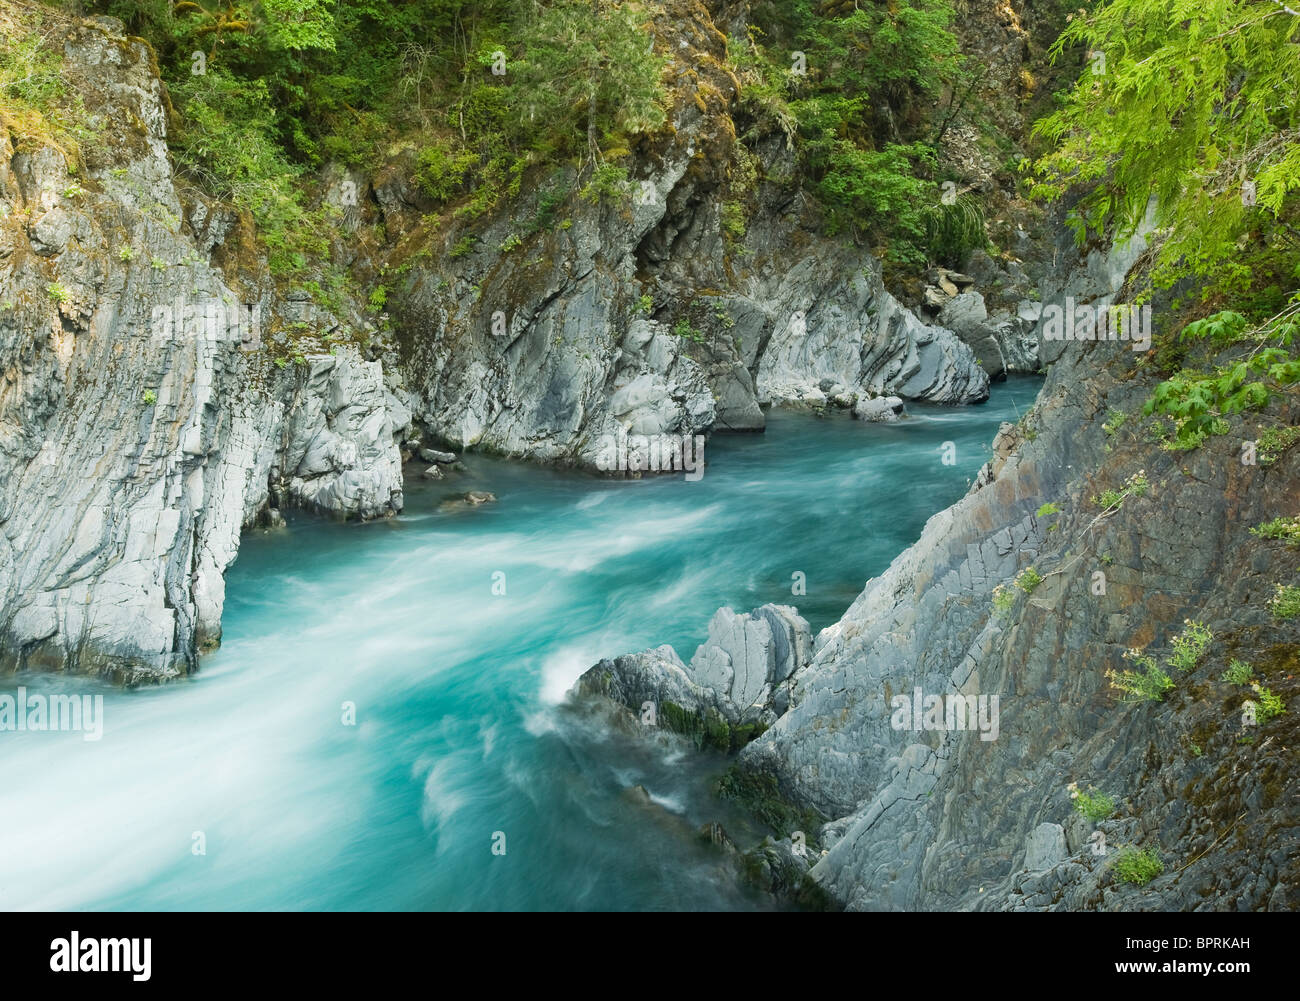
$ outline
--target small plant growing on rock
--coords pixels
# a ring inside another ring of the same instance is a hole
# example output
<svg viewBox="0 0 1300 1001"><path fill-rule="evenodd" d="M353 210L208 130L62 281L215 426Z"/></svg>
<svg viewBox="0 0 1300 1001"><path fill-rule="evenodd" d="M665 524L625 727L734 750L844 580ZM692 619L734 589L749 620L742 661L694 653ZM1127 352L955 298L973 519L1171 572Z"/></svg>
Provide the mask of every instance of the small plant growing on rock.
<svg viewBox="0 0 1300 1001"><path fill-rule="evenodd" d="M1140 470L1130 476L1119 490L1110 489L1092 498L1092 502L1106 510L1120 507L1128 497L1141 497L1145 495L1149 486L1144 470Z"/></svg>
<svg viewBox="0 0 1300 1001"><path fill-rule="evenodd" d="M1108 437L1114 435L1123 427L1127 420L1127 416L1123 411L1113 410L1109 413L1107 421L1103 425L1103 431Z"/></svg>
<svg viewBox="0 0 1300 1001"><path fill-rule="evenodd" d="M155 256L151 258L150 265L153 270L161 272L167 268L167 263L160 258Z"/></svg>
<svg viewBox="0 0 1300 1001"><path fill-rule="evenodd" d="M617 200L628 192L628 175L627 170L607 163L596 168L589 181L579 192L580 197L592 204L597 204L604 200Z"/></svg>
<svg viewBox="0 0 1300 1001"><path fill-rule="evenodd" d="M1221 677L1222 681L1232 684L1241 685L1248 684L1253 676L1253 669L1251 665L1235 658L1230 663L1227 669Z"/></svg>
<svg viewBox="0 0 1300 1001"><path fill-rule="evenodd" d="M129 262L133 260L135 255L133 249L129 246L123 246L120 250L118 255L120 262Z"/></svg>
<svg viewBox="0 0 1300 1001"><path fill-rule="evenodd" d="M74 199L79 197L85 193L85 188L74 182L66 186L63 192L63 196L68 199Z"/></svg>
<svg viewBox="0 0 1300 1001"><path fill-rule="evenodd" d="M147 406L154 406L157 402L157 395L156 391L150 389L144 391L142 395L142 402Z"/></svg>
<svg viewBox="0 0 1300 1001"><path fill-rule="evenodd" d="M1123 655L1124 659L1133 661L1140 670L1136 671L1125 670L1118 672L1109 669L1104 674L1110 681L1110 686L1123 694L1121 701L1130 702L1153 701L1162 701L1164 692L1175 686L1167 672L1159 667L1154 657L1135 648L1126 651Z"/></svg>
<svg viewBox="0 0 1300 1001"><path fill-rule="evenodd" d="M1141 886L1150 882L1164 871L1164 866L1154 849L1144 849L1140 850L1131 846L1122 850L1113 862L1113 871L1119 880Z"/></svg>
<svg viewBox="0 0 1300 1001"><path fill-rule="evenodd" d="M1008 611L1012 608L1015 599L1013 593L1003 585L999 585L994 589L992 601L995 611L1000 614Z"/></svg>
<svg viewBox="0 0 1300 1001"><path fill-rule="evenodd" d="M70 293L66 286L58 282L54 282L47 285L47 295L55 303L62 304L68 301L70 297Z"/></svg>
<svg viewBox="0 0 1300 1001"><path fill-rule="evenodd" d="M1057 514L1061 511L1059 507L1055 502L1049 502L1042 505L1036 512L1036 517L1043 518Z"/></svg>
<svg viewBox="0 0 1300 1001"><path fill-rule="evenodd" d="M636 308L637 313L648 316L653 312L654 306L653 296L644 294L639 297Z"/></svg>
<svg viewBox="0 0 1300 1001"><path fill-rule="evenodd" d="M1263 725L1285 711L1285 706L1280 698L1258 682L1254 682L1251 686L1257 697L1256 710L1256 720L1259 725Z"/></svg>
<svg viewBox="0 0 1300 1001"><path fill-rule="evenodd" d="M1260 538L1285 541L1289 545L1293 547L1300 547L1300 515L1289 518L1278 517L1250 529L1252 534Z"/></svg>
<svg viewBox="0 0 1300 1001"><path fill-rule="evenodd" d="M1213 637L1212 632L1200 621L1184 620L1185 630L1171 641L1172 651L1170 658L1171 665L1181 671L1191 670L1199 663Z"/></svg>
<svg viewBox="0 0 1300 1001"><path fill-rule="evenodd" d="M448 256L453 259L459 258L467 255L471 253L477 240L476 236L469 234L460 238L450 252Z"/></svg>
<svg viewBox="0 0 1300 1001"><path fill-rule="evenodd" d="M1115 804L1113 799L1107 795L1097 792L1092 786L1086 791L1078 789L1077 783L1071 783L1068 787L1073 801L1075 810L1091 822L1097 823L1108 818L1115 813Z"/></svg>
<svg viewBox="0 0 1300 1001"><path fill-rule="evenodd" d="M1276 618L1285 619L1293 618L1300 614L1300 587L1279 584L1273 597L1269 603L1270 610Z"/></svg>
<svg viewBox="0 0 1300 1001"><path fill-rule="evenodd" d="M1041 584L1044 578L1032 567L1028 567L1017 575L1014 582L1016 586L1026 594L1031 594L1036 587Z"/></svg>
<svg viewBox="0 0 1300 1001"><path fill-rule="evenodd" d="M687 318L681 318L674 326L673 333L680 338L696 343L703 343L705 339L704 334L693 327Z"/></svg>
<svg viewBox="0 0 1300 1001"><path fill-rule="evenodd" d="M1300 427L1280 427L1264 429L1257 439L1258 458L1261 465L1271 465L1289 448L1300 441Z"/></svg>

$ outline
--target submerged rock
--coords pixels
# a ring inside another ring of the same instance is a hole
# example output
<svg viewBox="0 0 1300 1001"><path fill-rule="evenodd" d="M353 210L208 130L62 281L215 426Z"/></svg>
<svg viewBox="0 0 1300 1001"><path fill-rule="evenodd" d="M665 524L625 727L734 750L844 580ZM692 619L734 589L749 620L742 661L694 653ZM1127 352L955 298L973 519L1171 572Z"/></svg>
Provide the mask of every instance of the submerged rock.
<svg viewBox="0 0 1300 1001"><path fill-rule="evenodd" d="M466 508L475 507L490 503L494 503L498 500L493 493L485 491L469 491L464 494L448 498L442 502L441 507L446 508Z"/></svg>

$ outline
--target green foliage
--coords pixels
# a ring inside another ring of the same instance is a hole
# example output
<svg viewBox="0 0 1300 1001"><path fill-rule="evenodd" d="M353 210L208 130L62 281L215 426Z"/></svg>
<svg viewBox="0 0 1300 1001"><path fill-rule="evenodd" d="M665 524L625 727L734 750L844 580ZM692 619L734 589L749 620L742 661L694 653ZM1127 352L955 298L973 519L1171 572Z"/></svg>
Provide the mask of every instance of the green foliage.
<svg viewBox="0 0 1300 1001"><path fill-rule="evenodd" d="M706 338L703 332L693 327L689 319L684 317L676 322L673 328L674 335L680 338L696 343L704 343Z"/></svg>
<svg viewBox="0 0 1300 1001"><path fill-rule="evenodd" d="M58 304L62 304L68 301L70 297L70 292L67 287L58 282L54 282L47 285L46 291L50 300Z"/></svg>
<svg viewBox="0 0 1300 1001"><path fill-rule="evenodd" d="M381 313L384 309L386 305L388 296L388 291L385 285L378 285L371 293L368 300L368 304L371 311L375 313Z"/></svg>
<svg viewBox="0 0 1300 1001"><path fill-rule="evenodd" d="M1028 567L1018 574L1014 582L1017 587L1026 594L1031 594L1036 587L1045 579L1032 567Z"/></svg>
<svg viewBox="0 0 1300 1001"><path fill-rule="evenodd" d="M996 613L1003 614L1007 612L1013 607L1015 600L1013 592L1001 584L994 588L992 603Z"/></svg>
<svg viewBox="0 0 1300 1001"><path fill-rule="evenodd" d="M261 11L268 48L272 51L290 51L317 49L332 51L336 50L335 25L331 0L261 0Z"/></svg>
<svg viewBox="0 0 1300 1001"><path fill-rule="evenodd" d="M742 84L742 107L757 126L741 140L758 136L761 126L780 128L796 150L804 178L826 206L831 227L886 244L892 262L918 264L925 260L926 206L939 202L932 176L935 157L933 141L924 136L928 108L933 108L941 91L957 89L967 79L953 30L953 9L949 0L909 0L841 6L835 13L814 0L785 0L754 5L748 37L729 39L728 54ZM803 53L807 72L800 73L791 53Z"/></svg>
<svg viewBox="0 0 1300 1001"><path fill-rule="evenodd" d="M0 21L0 128L9 136L17 152L28 152L45 145L52 145L61 150L75 168L82 144L95 138L79 98L69 90L61 75L62 57L62 35L58 22L49 20L38 10L22 9L22 27Z"/></svg>
<svg viewBox="0 0 1300 1001"><path fill-rule="evenodd" d="M891 257L900 263L919 264L925 261L919 246L926 236L926 205L936 201L934 185L918 177L919 172L933 167L933 150L919 143L910 145L888 144L879 152L861 148L846 140L838 143L821 161L821 177L815 190L828 206L831 230L866 228L889 232Z"/></svg>
<svg viewBox="0 0 1300 1001"><path fill-rule="evenodd" d="M1036 518L1044 518L1060 513L1060 508L1055 502L1049 502L1042 505L1036 512Z"/></svg>
<svg viewBox="0 0 1300 1001"><path fill-rule="evenodd" d="M568 0L244 0L213 6L163 0L78 0L85 12L115 15L152 44L179 119L169 136L178 166L194 183L250 212L269 251L274 274L297 277L326 255L331 218L306 192L316 169L329 160L360 167L380 161L401 141L414 141L413 181L436 208L473 221L519 193L526 172L551 164L577 167L582 196L596 203L623 197L627 170L619 164L638 136L666 125L668 55L647 48L650 8L639 3ZM857 6L835 17L811 0L757 6L748 38L728 44L728 67L743 77L742 98L756 126L776 118L797 150L801 181L825 202L829 224L888 244L891 260L921 262L926 254L925 206L935 204L934 141L925 137L935 100L967 79L957 48L950 0L898 0ZM753 155L740 148L735 190L727 190L721 226L730 245L742 240L746 226L744 195L757 184ZM53 62L34 77L0 45L0 87L62 87ZM563 193L544 197L521 239L551 227ZM940 220L931 234L945 255L971 235ZM809 73L792 74L789 53L806 52ZM452 255L468 254L471 244L457 242Z"/></svg>
<svg viewBox="0 0 1300 1001"><path fill-rule="evenodd" d="M1265 429L1257 438L1258 460L1263 465L1271 465L1289 448L1300 441L1300 427L1276 427Z"/></svg>
<svg viewBox="0 0 1300 1001"><path fill-rule="evenodd" d="M157 394L154 390L151 389L143 391L142 395L142 402L147 406L154 406L157 402Z"/></svg>
<svg viewBox="0 0 1300 1001"><path fill-rule="evenodd" d="M614 201L628 194L628 175L626 169L610 164L602 164L593 173L588 183L580 192L580 197L593 204L606 200Z"/></svg>
<svg viewBox="0 0 1300 1001"><path fill-rule="evenodd" d="M737 201L726 201L721 208L721 224L723 232L728 241L733 242L741 240L745 235L747 227L746 213L743 205Z"/></svg>
<svg viewBox="0 0 1300 1001"><path fill-rule="evenodd" d="M1205 292L1243 287L1251 279L1238 242L1245 236L1286 256L1292 269L1300 257L1287 229L1300 187L1300 146L1296 133L1300 104L1277 96L1300 92L1300 20L1271 0L1111 0L1076 14L1051 51L1054 59L1090 51L1103 54L1102 72L1091 59L1061 108L1034 126L1055 148L1035 163L1035 195L1054 200L1072 189L1084 192L1070 215L1080 241L1113 225L1120 234L1132 233L1142 221L1154 195L1156 223L1168 231L1157 252L1153 279L1164 287L1192 273L1213 279ZM1255 183L1255 205L1242 192L1246 179Z"/></svg>
<svg viewBox="0 0 1300 1001"><path fill-rule="evenodd" d="M1107 420L1103 425L1103 431L1108 437L1114 435L1123 427L1127 420L1127 414L1121 411L1116 410L1112 410L1108 416Z"/></svg>
<svg viewBox="0 0 1300 1001"><path fill-rule="evenodd" d="M1150 487L1143 469L1130 476L1122 487L1118 489L1108 489L1093 497L1091 501L1105 510L1118 509L1128 497L1142 497Z"/></svg>
<svg viewBox="0 0 1300 1001"><path fill-rule="evenodd" d="M636 312L640 314L648 316L653 312L654 306L654 301L652 296L648 294L644 294L639 297L636 307Z"/></svg>
<svg viewBox="0 0 1300 1001"><path fill-rule="evenodd" d="M1290 518L1278 517L1250 529L1251 533L1261 538L1286 541L1291 547L1300 547L1300 516L1295 516Z"/></svg>
<svg viewBox="0 0 1300 1001"><path fill-rule="evenodd" d="M586 137L588 155L598 155L597 137L613 133L645 133L656 129L665 122L664 93L660 77L668 59L647 50L643 11L632 5L598 7L586 0L558 0L536 9L523 30L520 59L510 67L518 128L534 133L540 146L562 148L573 139L575 127Z"/></svg>
<svg viewBox="0 0 1300 1001"><path fill-rule="evenodd" d="M1107 670L1104 675L1109 679L1110 687L1121 693L1120 702L1162 701L1164 692L1174 687L1173 679L1157 664L1155 657L1135 649L1125 651L1124 659L1134 661L1138 671L1125 670L1121 671Z"/></svg>
<svg viewBox="0 0 1300 1001"><path fill-rule="evenodd" d="M1291 307L1254 329L1241 314L1226 310L1189 324L1179 333L1179 341L1206 343L1210 350L1227 348L1246 341L1249 352L1206 373L1187 368L1157 386L1142 410L1145 415L1163 414L1176 419L1176 441L1193 448L1209 434L1222 433L1226 425L1222 416L1265 408L1276 393L1300 380L1300 361L1289 352L1300 331L1300 296L1295 296Z"/></svg>
<svg viewBox="0 0 1300 1001"><path fill-rule="evenodd" d="M1115 802L1110 796L1097 792L1090 786L1087 791L1075 789L1071 791L1075 810L1091 822L1097 823L1108 818L1115 813Z"/></svg>
<svg viewBox="0 0 1300 1001"><path fill-rule="evenodd" d="M1171 653L1169 659L1171 665L1181 671L1191 670L1199 663L1214 635L1205 624L1198 621L1184 620L1185 629L1171 641Z"/></svg>
<svg viewBox="0 0 1300 1001"><path fill-rule="evenodd" d="M442 145L438 144L424 148L418 155L415 179L423 192L437 203L445 202L462 189L467 174L479 158L471 152L452 152Z"/></svg>
<svg viewBox="0 0 1300 1001"><path fill-rule="evenodd" d="M925 238L930 257L937 262L952 268L962 267L972 250L984 248L988 244L983 210L979 203L964 193L951 204L946 204L942 201L931 203L925 212Z"/></svg>
<svg viewBox="0 0 1300 1001"><path fill-rule="evenodd" d="M1262 726L1285 711L1285 705L1279 696L1256 681L1251 686L1256 696L1256 723Z"/></svg>
<svg viewBox="0 0 1300 1001"><path fill-rule="evenodd" d="M1182 418L1174 418L1173 437L1169 437L1167 433L1160 435L1160 446L1162 450L1175 453L1190 451L1200 447L1212 435L1223 435L1229 433L1231 426L1226 420L1212 416L1209 421L1192 431L1184 431L1188 421Z"/></svg>
<svg viewBox="0 0 1300 1001"><path fill-rule="evenodd" d="M293 276L328 250L328 215L308 210L304 189L313 170L329 159L360 167L384 157L396 138L418 137L413 180L437 206L468 195L456 216L473 220L517 193L527 167L581 155L599 171L602 145L627 145L629 135L658 128L666 119L661 75L667 59L645 52L646 11L638 4L558 0L535 4L512 0L241 0L215 7L151 0L81 0L86 12L114 14L153 46L180 122L170 137L179 168L200 186L250 212L269 249L275 274ZM593 191L607 195L610 176L602 174ZM59 87L56 71L41 78ZM0 61L0 88L7 81Z"/></svg>
<svg viewBox="0 0 1300 1001"><path fill-rule="evenodd" d="M525 232L525 236L530 236L550 229L554 226L557 213L566 200L568 193L566 189L556 186L545 189L539 194L536 209L533 217L529 222ZM561 230L569 227L562 224Z"/></svg>
<svg viewBox="0 0 1300 1001"><path fill-rule="evenodd" d="M1230 661L1229 666L1220 679L1231 684L1242 685L1247 684L1251 681L1254 671L1251 665L1235 658Z"/></svg>
<svg viewBox="0 0 1300 1001"><path fill-rule="evenodd" d="M1154 848L1139 850L1130 846L1120 851L1112 865L1116 878L1140 886L1148 883L1164 872L1164 866Z"/></svg>
<svg viewBox="0 0 1300 1001"><path fill-rule="evenodd" d="M252 215L270 252L271 266L276 273L288 273L302 266L306 254L323 249L323 243L307 219L298 185L303 168L291 162L281 147L277 132L278 124L273 95L265 79L240 80L221 68L212 68L206 75L192 77L174 87L186 110L182 126L172 144L181 171L214 195L227 199Z"/></svg>
<svg viewBox="0 0 1300 1001"><path fill-rule="evenodd" d="M1278 584L1275 593L1268 603L1272 613L1276 618L1285 619L1296 618L1300 613L1300 586Z"/></svg>
<svg viewBox="0 0 1300 1001"><path fill-rule="evenodd" d="M129 246L123 246L119 251L118 257L121 262L129 262L133 260L134 256L134 252L133 248Z"/></svg>

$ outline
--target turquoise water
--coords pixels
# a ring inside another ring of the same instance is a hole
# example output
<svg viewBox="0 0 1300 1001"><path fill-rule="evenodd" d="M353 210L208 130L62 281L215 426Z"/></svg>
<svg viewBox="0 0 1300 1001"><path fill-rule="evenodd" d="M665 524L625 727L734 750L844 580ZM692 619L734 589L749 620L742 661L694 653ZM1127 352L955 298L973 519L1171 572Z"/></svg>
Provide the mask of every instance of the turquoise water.
<svg viewBox="0 0 1300 1001"><path fill-rule="evenodd" d="M228 578L224 644L192 679L158 689L124 692L83 679L33 675L4 678L0 688L105 694L104 738L89 743L76 734L0 733L0 907L144 909L754 909L768 903L740 889L720 858L692 836L703 822L719 818L739 842L760 834L708 792L725 759L633 737L561 704L565 691L597 659L668 642L688 660L719 605L747 610L768 601L796 604L817 630L836 620L869 578L916 538L927 517L958 498L985 459L996 428L1029 406L1040 382L1026 379L995 385L989 404L968 408L909 407L912 418L893 427L773 411L766 434L717 436L707 444L704 479L661 478L618 482L469 455L469 473L433 484L408 468L407 512L384 523L340 524L300 515L285 530L249 533ZM449 493L492 490L499 503L468 509L441 506ZM940 462L946 440L956 445L956 466ZM790 593L795 572L806 576L806 596ZM355 704L355 725L344 725L344 703ZM649 804L627 792L635 784L648 790Z"/></svg>

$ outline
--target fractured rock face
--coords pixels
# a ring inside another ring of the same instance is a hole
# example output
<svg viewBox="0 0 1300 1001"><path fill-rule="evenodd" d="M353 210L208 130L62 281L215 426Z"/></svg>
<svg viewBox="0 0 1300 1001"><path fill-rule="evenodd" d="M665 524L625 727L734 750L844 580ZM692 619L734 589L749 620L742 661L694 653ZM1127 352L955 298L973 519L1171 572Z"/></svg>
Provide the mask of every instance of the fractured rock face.
<svg viewBox="0 0 1300 1001"><path fill-rule="evenodd" d="M62 74L106 120L123 124L91 147L75 193L62 154L51 148L16 155L5 136L0 141L0 390L0 666L99 673L129 684L170 677L195 668L197 651L219 641L225 571L238 551L240 530L285 501L344 515L373 516L401 508L401 484L390 404L377 363L363 363L354 353L312 358L304 379L296 365L278 374L247 336L248 302L271 304L271 289L237 292L204 254L213 249L212 227L196 226L199 245L178 224L183 213L167 155L161 90L144 43L120 37L111 18L69 29ZM190 218L213 220L206 206Z"/></svg>
<svg viewBox="0 0 1300 1001"><path fill-rule="evenodd" d="M923 323L885 291L874 268L837 271L828 260L803 259L782 273L780 280L765 291L774 305L775 324L758 366L759 394L775 401L825 403L819 384L824 380L870 395L889 395L947 403L969 403L987 400L989 382L970 350L950 331Z"/></svg>
<svg viewBox="0 0 1300 1001"><path fill-rule="evenodd" d="M791 607L768 604L743 617L726 608L718 609L710 623L708 640L698 648L690 664L690 672L697 684L713 690L736 706L743 713L751 707L767 702L777 685L791 676L797 667L806 662L811 651L811 634L807 622Z"/></svg>
<svg viewBox="0 0 1300 1001"><path fill-rule="evenodd" d="M371 519L402 508L400 457L393 438L402 430L391 425L380 363L362 361L354 348L346 348L337 355L314 356L308 359L309 369L305 384L297 388L286 422L286 438L281 475L289 499L300 506L327 513Z"/></svg>
<svg viewBox="0 0 1300 1001"><path fill-rule="evenodd" d="M689 665L685 665L669 645L600 662L581 676L574 690L583 695L601 694L637 712L647 701L659 707L669 702L688 713L703 714L711 710L732 724L757 720L769 724L786 706L785 684L808 662L812 649L810 625L792 607L767 604L743 616L726 607L718 611L710 623L708 639L697 649Z"/></svg>

